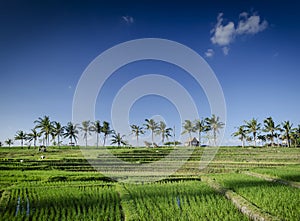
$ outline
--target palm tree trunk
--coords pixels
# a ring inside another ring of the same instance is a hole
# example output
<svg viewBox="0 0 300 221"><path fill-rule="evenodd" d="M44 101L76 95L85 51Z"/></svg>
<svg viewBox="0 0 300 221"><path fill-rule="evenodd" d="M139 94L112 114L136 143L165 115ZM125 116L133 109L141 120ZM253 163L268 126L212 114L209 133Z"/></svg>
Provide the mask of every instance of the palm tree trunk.
<svg viewBox="0 0 300 221"><path fill-rule="evenodd" d="M213 133L214 145L217 146L216 143L216 130L214 130Z"/></svg>
<svg viewBox="0 0 300 221"><path fill-rule="evenodd" d="M271 132L271 142L272 148L274 145L274 134L275 133Z"/></svg>
<svg viewBox="0 0 300 221"><path fill-rule="evenodd" d="M200 148L201 144L201 133L199 129L199 136L198 134L199 143L198 145Z"/></svg>
<svg viewBox="0 0 300 221"><path fill-rule="evenodd" d="M242 137L242 146L244 149L244 139Z"/></svg>
<svg viewBox="0 0 300 221"><path fill-rule="evenodd" d="M87 134L85 134L85 145L87 148Z"/></svg>
<svg viewBox="0 0 300 221"><path fill-rule="evenodd" d="M137 148L139 146L138 135L136 136L137 140Z"/></svg>
<svg viewBox="0 0 300 221"><path fill-rule="evenodd" d="M47 137L46 143L48 144L46 145L48 148L49 144L49 134Z"/></svg>
<svg viewBox="0 0 300 221"><path fill-rule="evenodd" d="M154 140L153 129L152 131L152 135L151 133L152 137L152 149L154 146Z"/></svg>
<svg viewBox="0 0 300 221"><path fill-rule="evenodd" d="M106 135L104 135L103 147L104 146L105 148L106 139Z"/></svg>
<svg viewBox="0 0 300 221"><path fill-rule="evenodd" d="M174 146L176 146L176 142L175 131L175 125L173 129L174 142Z"/></svg>
<svg viewBox="0 0 300 221"><path fill-rule="evenodd" d="M98 133L96 133L96 137L97 139L96 144L98 149L98 145L99 137Z"/></svg>

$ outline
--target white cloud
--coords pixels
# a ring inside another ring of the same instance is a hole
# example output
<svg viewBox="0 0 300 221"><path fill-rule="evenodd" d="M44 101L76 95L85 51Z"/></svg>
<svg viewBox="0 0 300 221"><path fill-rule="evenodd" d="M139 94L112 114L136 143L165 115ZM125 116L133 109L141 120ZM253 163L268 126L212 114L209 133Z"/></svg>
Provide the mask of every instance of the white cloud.
<svg viewBox="0 0 300 221"><path fill-rule="evenodd" d="M205 56L209 58L213 57L214 55L214 50L213 49L209 49L205 52Z"/></svg>
<svg viewBox="0 0 300 221"><path fill-rule="evenodd" d="M223 23L223 17L222 19L223 13L218 14L217 23L215 27L211 32L214 34L211 38L212 43L215 44L222 46L228 45L233 41L235 33L235 29L234 24L233 22L229 22L228 24L224 26L222 23Z"/></svg>
<svg viewBox="0 0 300 221"><path fill-rule="evenodd" d="M211 31L212 36L210 40L214 44L220 46L222 46L222 48L224 55L228 55L229 49L228 45L229 46L234 40L236 38L241 35L249 35L249 34L253 35L258 33L264 30L268 27L268 22L265 20L261 20L260 16L254 14L250 15L246 12L242 12L239 16L239 20L236 28L233 21L229 21L227 24L223 24L223 13L220 13L217 18L217 23L213 29Z"/></svg>
<svg viewBox="0 0 300 221"><path fill-rule="evenodd" d="M130 16L122 16L122 19L127 23L125 24L130 24L134 23L134 18Z"/></svg>
<svg viewBox="0 0 300 221"><path fill-rule="evenodd" d="M228 55L229 51L229 47L226 46L222 48L222 52L223 50L224 55Z"/></svg>
<svg viewBox="0 0 300 221"><path fill-rule="evenodd" d="M247 34L255 34L262 31L266 29L268 25L268 22L265 20L261 21L261 20L260 16L256 15L253 15L249 17L248 13L244 12L240 14L240 16L241 20L239 22L237 27L236 32L238 35Z"/></svg>
<svg viewBox="0 0 300 221"><path fill-rule="evenodd" d="M240 13L239 17L240 15L240 18L244 17L248 17L248 13L247 12L244 12Z"/></svg>

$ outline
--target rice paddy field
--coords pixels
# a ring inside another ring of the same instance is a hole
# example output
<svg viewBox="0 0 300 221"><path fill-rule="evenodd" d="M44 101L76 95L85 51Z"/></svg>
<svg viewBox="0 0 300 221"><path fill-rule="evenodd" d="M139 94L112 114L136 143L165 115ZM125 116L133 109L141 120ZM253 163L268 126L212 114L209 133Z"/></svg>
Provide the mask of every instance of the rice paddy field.
<svg viewBox="0 0 300 221"><path fill-rule="evenodd" d="M221 147L212 162L205 169L199 169L199 161L203 153L203 147L196 147L188 161L174 173L163 179L152 183L137 182L117 182L117 177L106 177L89 163L98 158L88 159L82 153L81 148L59 147L50 147L44 154L33 148L29 149L17 147L6 148L2 147L0 151L0 220L296 220L300 220L300 148L267 147L261 148ZM149 164L165 157L173 151L172 147L148 148L126 148L108 147L111 154L125 162L135 165ZM162 171L167 164L158 164L151 169L151 175L155 176L156 171ZM127 171L120 165L115 173L121 176ZM107 163L102 167L109 167L110 157L101 155ZM41 155L45 155L45 159L41 159ZM89 147L92 151L96 148Z"/></svg>

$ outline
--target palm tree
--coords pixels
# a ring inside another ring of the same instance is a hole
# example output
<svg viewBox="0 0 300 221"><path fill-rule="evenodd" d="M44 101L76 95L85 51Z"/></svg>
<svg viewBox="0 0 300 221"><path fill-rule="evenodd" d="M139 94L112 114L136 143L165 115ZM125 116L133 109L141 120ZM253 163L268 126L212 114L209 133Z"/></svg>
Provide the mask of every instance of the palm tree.
<svg viewBox="0 0 300 221"><path fill-rule="evenodd" d="M295 127L295 131L300 137L300 123L296 129Z"/></svg>
<svg viewBox="0 0 300 221"><path fill-rule="evenodd" d="M266 132L270 132L270 134L266 137L270 138L271 142L271 145L274 146L274 142L275 132L279 130L280 126L281 125L276 125L275 127L275 124L272 118L273 117L269 117L264 120L264 127L263 131Z"/></svg>
<svg viewBox="0 0 300 221"><path fill-rule="evenodd" d="M294 133L295 133L294 137L297 137L296 142L295 146L296 145L297 147L300 142L300 125L299 123L298 127L294 128Z"/></svg>
<svg viewBox="0 0 300 221"><path fill-rule="evenodd" d="M266 142L267 138L267 136L265 135L258 135L257 138L259 140L262 142L262 146L264 146L264 142Z"/></svg>
<svg viewBox="0 0 300 221"><path fill-rule="evenodd" d="M158 128L158 124L153 120L155 119L145 119L146 123L144 125L146 129L151 131L152 143L152 147L154 147L154 133L156 133Z"/></svg>
<svg viewBox="0 0 300 221"><path fill-rule="evenodd" d="M92 132L92 127L90 125L90 121L83 121L81 126L79 128L83 133L83 137L85 140L85 145L87 148L87 141L88 135L90 135L91 130Z"/></svg>
<svg viewBox="0 0 300 221"><path fill-rule="evenodd" d="M115 133L112 135L111 144L118 144L118 146L119 148L121 144L125 145L127 144L125 140L122 139L126 136L124 135L121 136L120 133Z"/></svg>
<svg viewBox="0 0 300 221"><path fill-rule="evenodd" d="M251 136L247 136L246 139L246 140L248 143L252 142L252 137ZM248 134L248 131L247 132Z"/></svg>
<svg viewBox="0 0 300 221"><path fill-rule="evenodd" d="M72 122L68 122L67 126L64 127L64 131L63 135L65 139L66 138L70 139L70 143L72 146L73 142L73 138L76 144L77 143L78 135L78 133L77 124L73 124Z"/></svg>
<svg viewBox="0 0 300 221"><path fill-rule="evenodd" d="M36 147L36 143L37 139L42 135L38 132L37 131L35 128L30 130L32 131L31 132L27 134L27 138L29 141L30 143L33 139L34 143L34 147Z"/></svg>
<svg viewBox="0 0 300 221"><path fill-rule="evenodd" d="M275 139L276 137L277 145L278 146L280 146L279 140L280 138L280 133L274 133ZM282 129L280 128L279 127L278 131L282 132Z"/></svg>
<svg viewBox="0 0 300 221"><path fill-rule="evenodd" d="M184 132L183 130L182 134L186 134L187 132L189 135L189 140L190 140L192 139L191 134L193 131L194 133L194 126L190 120L185 120L184 124L183 122L183 126Z"/></svg>
<svg viewBox="0 0 300 221"><path fill-rule="evenodd" d="M245 140L247 137L247 130L246 130L244 125L240 126L239 126L237 131L232 134L232 136L237 137L242 141L242 147L246 146L245 145Z"/></svg>
<svg viewBox="0 0 300 221"><path fill-rule="evenodd" d="M21 130L19 130L15 136L15 140L20 140L21 142L21 146L23 149L23 145L24 139L25 141L27 137L25 132Z"/></svg>
<svg viewBox="0 0 300 221"><path fill-rule="evenodd" d="M47 146L49 145L49 137L52 132L53 127L51 122L49 116L45 116L42 118L37 118L39 119L33 122L36 124L36 128L40 129L41 133L44 134L43 144Z"/></svg>
<svg viewBox="0 0 300 221"><path fill-rule="evenodd" d="M219 117L217 117L214 113L211 118L206 118L206 124L207 124L209 129L212 130L214 143L215 147L217 144L217 133L220 131L218 130L223 128L225 124L222 122L221 122Z"/></svg>
<svg viewBox="0 0 300 221"><path fill-rule="evenodd" d="M8 146L9 144L9 148L13 143L13 140L9 138L10 139L5 140L5 142Z"/></svg>
<svg viewBox="0 0 300 221"><path fill-rule="evenodd" d="M99 136L101 132L102 128L102 127L99 120L98 120L94 122L92 122L91 130L96 133L97 140L96 143L98 149L99 141Z"/></svg>
<svg viewBox="0 0 300 221"><path fill-rule="evenodd" d="M62 127L60 123L56 121L52 122L53 125L52 130L52 135L54 140L56 136L57 138L57 144L59 148L60 146L60 137L62 137L64 133L64 127Z"/></svg>
<svg viewBox="0 0 300 221"><path fill-rule="evenodd" d="M288 147L292 146L291 145L291 141L290 137L291 139L292 125L294 125L289 122L291 121L284 121L282 124L284 135L284 136L287 141Z"/></svg>
<svg viewBox="0 0 300 221"><path fill-rule="evenodd" d="M132 124L134 125L130 125L132 134L134 134L136 138L137 142L137 146L139 146L139 142L138 137L143 134L144 134L144 132L143 127L141 127L137 125Z"/></svg>
<svg viewBox="0 0 300 221"><path fill-rule="evenodd" d="M299 136L295 129L297 128L294 128L291 133L290 138L295 148L296 147L297 147Z"/></svg>
<svg viewBox="0 0 300 221"><path fill-rule="evenodd" d="M111 130L108 122L104 121L103 120L102 131L101 131L104 135L103 147L104 146L105 146L107 136L111 134L112 132L113 134L113 130Z"/></svg>
<svg viewBox="0 0 300 221"><path fill-rule="evenodd" d="M195 133L197 130L198 134L199 146L201 146L201 134L202 132L206 132L210 129L209 128L206 124L204 120L197 119L196 121L195 119L194 125L194 129Z"/></svg>
<svg viewBox="0 0 300 221"><path fill-rule="evenodd" d="M171 134L172 128L167 128L166 124L162 121L160 121L158 127L157 126L157 131L156 133L161 135L162 139L162 144L164 144L164 139L167 138L167 139L172 136Z"/></svg>
<svg viewBox="0 0 300 221"><path fill-rule="evenodd" d="M259 132L261 125L261 124L257 122L257 119L253 119L255 118L251 119L250 121L245 121L247 130L248 133L252 133L254 142L254 146L256 146L256 140L258 131Z"/></svg>

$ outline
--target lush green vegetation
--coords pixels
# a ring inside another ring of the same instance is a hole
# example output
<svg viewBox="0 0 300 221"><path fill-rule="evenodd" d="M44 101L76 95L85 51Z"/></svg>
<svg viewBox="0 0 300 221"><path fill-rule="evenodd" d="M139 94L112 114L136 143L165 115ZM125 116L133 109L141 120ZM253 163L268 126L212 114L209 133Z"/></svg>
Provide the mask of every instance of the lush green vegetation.
<svg viewBox="0 0 300 221"><path fill-rule="evenodd" d="M237 127L237 131L232 134L232 136L237 137L241 140L243 148L245 145L245 141L249 142L253 142L253 146L257 146L257 142L261 142L261 146L267 145L265 146L285 146L289 147L293 146L295 147L300 146L300 125L293 127L293 124L289 121L285 121L280 124L276 124L272 118L273 117L269 117L263 120L263 125L257 119L253 118L249 121L245 121L245 124Z"/></svg>
<svg viewBox="0 0 300 221"><path fill-rule="evenodd" d="M68 122L66 126L62 126L60 122L56 121L51 121L49 116L43 116L34 121L35 126L31 131L27 133L22 130L17 131L14 139L8 138L5 142L9 147L13 145L13 141L20 141L20 145L23 149L25 142L29 149L33 143L34 147L36 147L38 141L40 145L47 147L50 146L52 141L53 146L60 147L63 142L63 139L69 139L69 145L73 146L77 145L77 140L78 142L80 131L86 147L88 146L88 137L94 134L97 140L96 145L99 148L100 135L103 134L102 145L105 146L108 139L111 138L111 145L116 145L119 147L122 145L127 146L131 146L125 138L126 136L119 133L111 128L109 122L105 121L101 122L98 120L92 122L88 120L82 121L81 124L70 122ZM138 147L139 145L139 136L143 135L147 131L151 131L151 143L144 141L146 147L159 147L154 141L154 136L156 135L161 137L161 146L166 145L166 143L170 144L169 138L173 136L175 140L175 132L172 128L168 127L164 121L157 122L153 119L145 119L143 126L135 125L136 124L130 125L132 134L136 139ZM207 117L205 120L197 120L193 123L189 120L185 120L183 127L184 129L183 134L188 132L190 139L192 133L198 132L200 141L201 132L211 132L214 143L212 144L216 145L217 134L219 129L223 128L224 124L219 118L213 114L211 118ZM181 142L172 140L176 144ZM4 145L0 140L0 147ZM164 142L166 138L169 142ZM199 142L200 147L201 142Z"/></svg>
<svg viewBox="0 0 300 221"><path fill-rule="evenodd" d="M114 220L118 221L123 219L122 214L119 196L115 190L115 186L92 183L92 185L88 182L71 183L61 183L60 182L50 185L33 185L8 189L3 194L1 205L2 210L1 213L2 220Z"/></svg>
<svg viewBox="0 0 300 221"><path fill-rule="evenodd" d="M287 167L277 167L276 169L272 168L258 168L254 170L253 171L258 173L270 175L281 179L289 181L300 182L300 167L298 166L291 166Z"/></svg>
<svg viewBox="0 0 300 221"><path fill-rule="evenodd" d="M273 215L280 218L282 220L300 220L300 192L298 189L274 182L270 182L254 177L243 174L222 174L218 175L213 175L213 177L225 187L233 190L254 204Z"/></svg>
<svg viewBox="0 0 300 221"><path fill-rule="evenodd" d="M248 218L241 214L229 201L202 182L198 181L169 181L167 182L163 182L141 185L127 185L123 187L123 201L127 206L127 210L125 210L128 220L207 220L248 220Z"/></svg>
<svg viewBox="0 0 300 221"><path fill-rule="evenodd" d="M125 220L187 220L244 220L249 218L239 211L230 200L207 185L204 176L212 178L223 186L232 190L266 213L283 220L300 220L300 192L299 188L281 184L242 174L248 171L292 181L299 184L300 170L300 148L274 147L263 148L245 147L221 147L214 159L207 168L199 171L199 161L203 152L203 147L196 147L186 164L166 180L154 183L137 185L118 183L96 171L83 156L81 151L78 147L60 146L59 148L49 146L47 152L39 153L38 148L6 147L0 147L0 220ZM133 163L148 163L161 159L172 151L174 147L140 148L111 146L106 148L113 154L123 160ZM98 151L100 147L86 147ZM116 168L121 175L124 168ZM163 168L151 168L155 171ZM41 155L45 155L45 159L41 159Z"/></svg>

